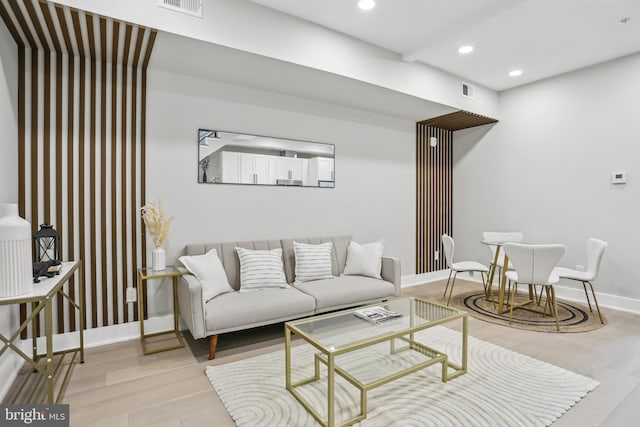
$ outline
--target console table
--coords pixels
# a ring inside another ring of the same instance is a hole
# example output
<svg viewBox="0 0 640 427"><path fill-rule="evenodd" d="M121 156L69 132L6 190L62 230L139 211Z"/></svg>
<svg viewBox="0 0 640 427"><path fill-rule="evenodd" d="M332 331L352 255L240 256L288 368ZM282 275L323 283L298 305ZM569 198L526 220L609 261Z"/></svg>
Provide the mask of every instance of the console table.
<svg viewBox="0 0 640 427"><path fill-rule="evenodd" d="M84 284L82 280L82 261L62 262L60 274L44 280L34 285L32 292L16 296L0 298L0 305L17 305L25 303L31 303L32 310L30 314L8 338L0 334L0 340L4 344L0 350L0 357L6 350L11 349L33 367L35 373L41 374L45 378L46 390L46 404L60 403L61 393L70 377L71 369L77 355L80 354L80 363L84 363L84 339L83 335L85 324ZM64 296L79 314L79 343L78 347L53 352L53 323L52 302L57 293ZM37 343L37 335L34 328L32 335L32 356L27 355L21 348L20 335L32 321L35 326L35 321L43 310L45 327L46 351L42 354L38 354ZM76 302L64 291L63 285L69 281L76 273L79 292ZM60 369L62 364L61 358L58 366L54 366L54 355L65 354L72 353L72 359L65 369ZM54 384L59 374L64 376L56 397L54 390ZM44 365L38 362L46 357Z"/></svg>
<svg viewBox="0 0 640 427"><path fill-rule="evenodd" d="M142 268L138 269L138 302L140 330L140 339L144 354L147 355L160 352L184 347L185 344L179 330L178 308L177 278L183 274L178 269L173 266L166 266L165 270L154 270L151 268ZM144 307L146 303L145 298L145 294L143 291L143 283L150 279L161 279L164 278L172 278L173 286L173 303L174 329L149 334L145 334L144 327ZM167 334L174 334L179 343L166 347L149 350L146 343L146 338L158 336Z"/></svg>

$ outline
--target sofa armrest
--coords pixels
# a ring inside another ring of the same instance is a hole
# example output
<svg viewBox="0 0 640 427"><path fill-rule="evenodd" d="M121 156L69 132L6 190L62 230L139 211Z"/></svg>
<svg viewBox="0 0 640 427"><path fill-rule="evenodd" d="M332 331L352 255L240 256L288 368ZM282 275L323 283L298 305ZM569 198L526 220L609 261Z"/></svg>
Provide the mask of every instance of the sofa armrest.
<svg viewBox="0 0 640 427"><path fill-rule="evenodd" d="M395 287L395 296L399 296L401 288L401 264L399 258L389 257L382 257L382 266L381 275L384 280L393 283Z"/></svg>
<svg viewBox="0 0 640 427"><path fill-rule="evenodd" d="M180 315L187 325L191 333L195 339L206 337L206 327L205 310L202 292L202 286L195 276L188 274L183 274L179 280L178 292L179 298L179 307Z"/></svg>

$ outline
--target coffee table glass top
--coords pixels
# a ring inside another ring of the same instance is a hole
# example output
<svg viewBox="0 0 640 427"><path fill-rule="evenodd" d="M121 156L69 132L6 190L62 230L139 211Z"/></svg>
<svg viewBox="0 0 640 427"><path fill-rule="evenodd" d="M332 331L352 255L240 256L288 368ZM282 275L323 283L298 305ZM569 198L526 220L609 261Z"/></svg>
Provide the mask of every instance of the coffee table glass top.
<svg viewBox="0 0 640 427"><path fill-rule="evenodd" d="M400 314L402 316L378 323L372 323L355 315L355 311L364 309L369 306L350 309L291 322L287 323L296 333L305 337L326 353L346 350L361 343L373 341L404 331L410 332L415 331L464 316L466 312L438 304L416 297L407 297L371 305L382 307Z"/></svg>

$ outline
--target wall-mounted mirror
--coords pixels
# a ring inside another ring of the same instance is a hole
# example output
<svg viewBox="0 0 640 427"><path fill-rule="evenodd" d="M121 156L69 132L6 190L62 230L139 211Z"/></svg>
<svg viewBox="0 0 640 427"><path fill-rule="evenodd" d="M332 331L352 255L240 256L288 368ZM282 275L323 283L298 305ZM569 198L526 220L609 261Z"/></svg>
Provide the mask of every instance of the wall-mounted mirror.
<svg viewBox="0 0 640 427"><path fill-rule="evenodd" d="M269 137L214 130L200 129L198 133L198 182L203 183L323 187L333 188L335 184L335 146L331 144Z"/></svg>

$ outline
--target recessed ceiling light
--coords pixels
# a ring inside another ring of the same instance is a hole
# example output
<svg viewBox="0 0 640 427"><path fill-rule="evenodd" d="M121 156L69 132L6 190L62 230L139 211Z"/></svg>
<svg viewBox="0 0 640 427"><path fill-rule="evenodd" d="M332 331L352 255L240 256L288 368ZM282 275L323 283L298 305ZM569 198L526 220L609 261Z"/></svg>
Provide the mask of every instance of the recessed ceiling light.
<svg viewBox="0 0 640 427"><path fill-rule="evenodd" d="M512 77L516 77L520 76L523 72L524 71L517 69L519 70L513 70L508 73L509 76Z"/></svg>
<svg viewBox="0 0 640 427"><path fill-rule="evenodd" d="M360 0L358 3L359 8L363 10L369 10L375 7L375 1L373 0Z"/></svg>
<svg viewBox="0 0 640 427"><path fill-rule="evenodd" d="M466 45L459 48L458 51L461 54L466 54L471 53L474 49L474 47L470 45Z"/></svg>

